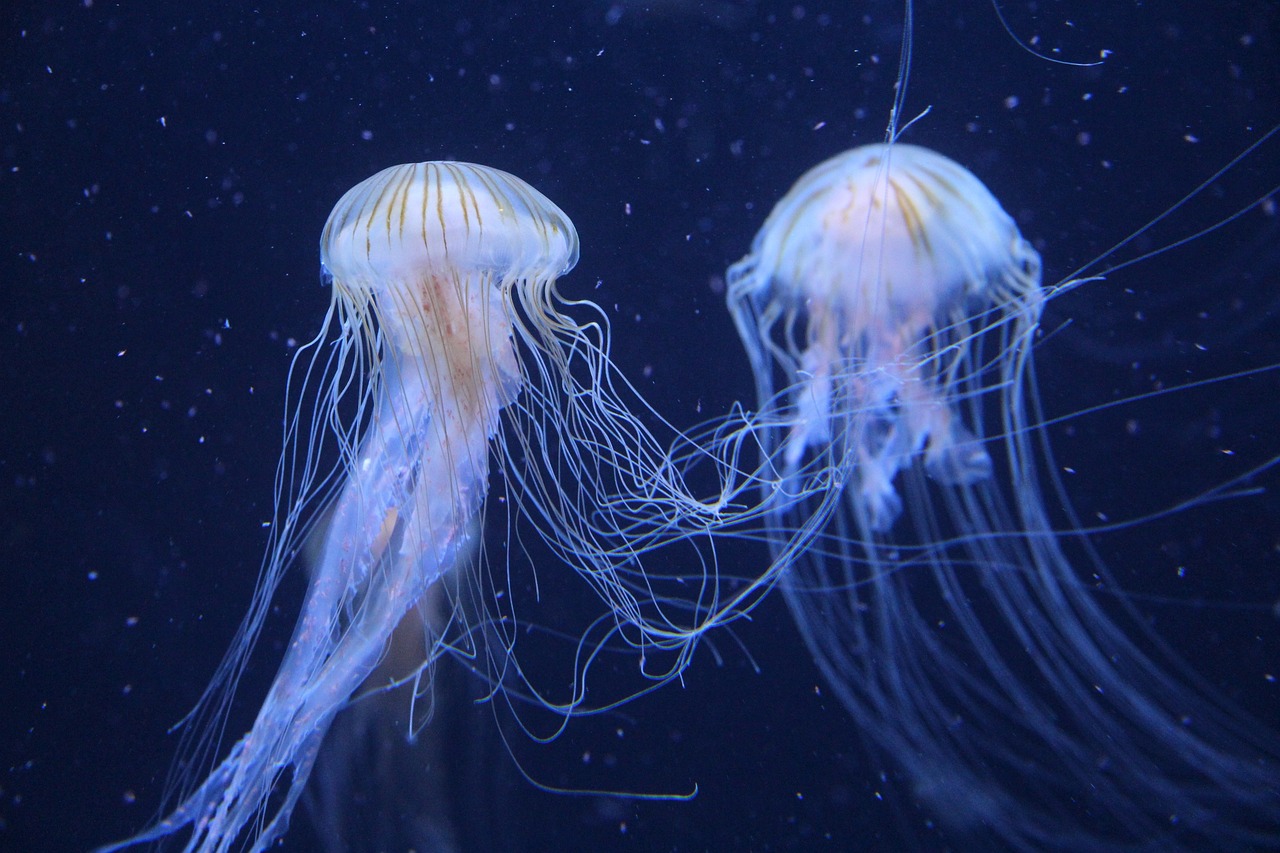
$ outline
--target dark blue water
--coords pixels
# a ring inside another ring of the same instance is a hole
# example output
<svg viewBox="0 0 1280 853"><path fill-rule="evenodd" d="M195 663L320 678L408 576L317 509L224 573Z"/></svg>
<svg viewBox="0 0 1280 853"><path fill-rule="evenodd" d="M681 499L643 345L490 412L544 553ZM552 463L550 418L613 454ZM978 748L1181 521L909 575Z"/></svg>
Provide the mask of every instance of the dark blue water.
<svg viewBox="0 0 1280 853"><path fill-rule="evenodd" d="M0 48L0 448L0 849L75 851L139 830L155 813L177 737L165 733L197 700L247 607L264 545L289 356L316 331L329 299L318 278L317 239L328 210L346 188L391 163L454 157L519 174L553 199L578 224L583 258L562 292L599 301L614 321L616 361L673 423L689 426L752 396L752 381L721 297L723 269L745 252L768 210L804 170L843 148L883 138L896 75L902 13L897 2L445 2L425 4L119 4L99 1L9 5ZM462 671L444 670L435 751L390 770L391 788L364 774L347 817L373 849L406 849L426 836L413 816L428 815L466 850L887 850L961 847L893 792L892 768L864 753L839 703L828 700L780 601L767 601L753 619L713 638L684 679L611 715L576 722L552 745L533 744L504 711L466 703L479 689ZM982 0L920 3L907 116L933 109L905 138L946 152L984 180L1044 255L1049 280L1067 275L1158 214L1280 120L1276 5L1260 0L1174 10L1105 3L1005 4L1010 28L1044 54L1105 64L1087 69L1052 65L1018 46ZM1046 409L1060 415L1147 390L1279 362L1277 218L1257 210L1179 253L1139 264L1049 306L1045 328L1063 328L1037 356ZM1268 491L1098 538L1100 551L1161 633L1211 683L1264 721L1280 719L1280 498ZM1081 517L1133 518L1158 511L1279 453L1280 380L1269 374L1073 420L1051 435ZM1195 232L1277 185L1275 144L1119 257L1119 261ZM231 732L244 730L270 682L306 579L289 581L232 713ZM558 788L699 792L691 802L657 803L544 793L522 779L500 734L528 775ZM583 585L545 565L539 576L571 606L599 606ZM322 849L302 809L284 848ZM765 559L761 548L732 551L745 574Z"/></svg>

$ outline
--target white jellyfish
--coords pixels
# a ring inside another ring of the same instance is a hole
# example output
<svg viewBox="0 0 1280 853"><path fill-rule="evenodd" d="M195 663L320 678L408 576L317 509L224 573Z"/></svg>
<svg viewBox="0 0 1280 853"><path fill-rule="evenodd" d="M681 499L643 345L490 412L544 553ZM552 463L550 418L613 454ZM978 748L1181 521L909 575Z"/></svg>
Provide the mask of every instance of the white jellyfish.
<svg viewBox="0 0 1280 853"><path fill-rule="evenodd" d="M578 261L578 237L566 214L528 184L497 169L464 163L430 162L388 167L346 192L331 213L321 239L321 260L334 292L323 332L294 359L273 533L253 603L226 658L189 721L175 774L177 804L153 826L107 850L148 842L188 830L185 850L266 849L284 833L330 724L383 659L392 632L455 565L474 553L492 469L500 471L510 509L529 518L564 564L585 574L607 604L573 653L573 694L557 704L523 683L528 696L567 718L582 705L594 645L621 637L645 650L644 676L660 683L682 670L701 629L720 612L713 587L705 599L663 602L638 564L640 554L689 528L719 523L721 497L705 503L690 497L670 456L614 387L627 388L608 357L607 323L595 305L561 301L554 283ZM312 537L320 538L302 611L280 668L251 728L220 758L227 710L284 574ZM494 691L523 676L513 657L520 620L507 610L482 616L483 625L457 625L449 637L427 626L421 668L403 675L403 681L428 680L430 664L453 643L468 644L472 655L490 654ZM494 579L472 579L473 596L503 602L501 566ZM591 315L580 323L560 310L569 303ZM476 651L486 634L493 646Z"/></svg>
<svg viewBox="0 0 1280 853"><path fill-rule="evenodd" d="M1275 844L1280 810L1280 747L1276 736L1191 679L1121 598L1100 596L1110 578L1079 530L1058 531L1050 508L1062 498L1041 422L1031 360L1043 304L1055 291L1042 285L1039 255L979 179L956 163L925 148L896 143L858 147L808 171L774 208L746 256L728 271L728 303L755 370L767 500L774 500L771 544L785 563L780 585L806 644L861 736L902 776L915 801L952 831L1029 850ZM1087 563L1078 571L1064 551L1074 540Z"/></svg>

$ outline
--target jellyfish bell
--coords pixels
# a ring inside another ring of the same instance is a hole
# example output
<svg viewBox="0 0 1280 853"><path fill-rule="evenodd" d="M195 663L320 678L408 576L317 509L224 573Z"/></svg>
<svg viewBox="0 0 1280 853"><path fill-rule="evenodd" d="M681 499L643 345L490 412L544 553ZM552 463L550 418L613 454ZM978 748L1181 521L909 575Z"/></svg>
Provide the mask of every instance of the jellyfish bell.
<svg viewBox="0 0 1280 853"><path fill-rule="evenodd" d="M567 216L543 194L508 172L475 164L445 161L390 166L345 192L328 218L321 239L321 262L331 274L349 281L416 279L429 269L441 274L451 269L483 275L503 270L507 279L545 282L570 271L577 264L579 249L576 231Z"/></svg>
<svg viewBox="0 0 1280 853"><path fill-rule="evenodd" d="M814 299L838 311L849 334L865 335L889 322L918 332L932 325L934 316L970 295L987 295L999 281L1022 273L1020 265L1036 266L1039 259L991 193L973 174L947 157L920 146L900 143L864 145L838 154L806 172L778 202L758 234L752 252L758 266L769 273L778 289L798 299Z"/></svg>
<svg viewBox="0 0 1280 853"><path fill-rule="evenodd" d="M973 844L1021 849L1246 848L1275 846L1280 805L1280 742L1267 725L1250 719L1194 676L1125 597L1072 512L1047 439L1031 360L1044 302L1072 285L1042 286L1039 256L977 178L940 154L894 142L855 149L812 169L778 202L744 258L728 270L728 304L753 366L761 414L749 425L761 448L762 503L771 508L768 534L785 598L810 653L876 759L886 761L910 810Z"/></svg>

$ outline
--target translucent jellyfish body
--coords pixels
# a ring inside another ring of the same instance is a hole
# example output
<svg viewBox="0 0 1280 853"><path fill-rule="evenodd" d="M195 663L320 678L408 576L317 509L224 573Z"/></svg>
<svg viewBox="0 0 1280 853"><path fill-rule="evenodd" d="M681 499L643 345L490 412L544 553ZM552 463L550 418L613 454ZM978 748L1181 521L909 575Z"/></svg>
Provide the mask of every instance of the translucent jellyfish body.
<svg viewBox="0 0 1280 853"><path fill-rule="evenodd" d="M323 232L320 257L335 290L326 328L337 332L334 344L323 333L294 366L301 397L316 400L310 418L297 411L287 419L274 539L250 613L193 720L185 760L198 767L217 747L223 715L283 573L309 535L322 536L301 615L279 670L251 729L169 815L125 845L158 839L189 827L187 850L267 849L284 831L331 722L378 664L393 630L464 553L488 487L489 440L497 430L499 412L519 395L523 375L515 362L511 291L547 286L577 261L578 243L572 224L554 204L517 178L494 169L462 163L424 163L388 168L351 189L336 205ZM340 461L328 470L319 462L325 441L332 441ZM329 517L322 532L316 522L322 509Z"/></svg>
<svg viewBox="0 0 1280 853"><path fill-rule="evenodd" d="M653 650L668 644L676 651L670 670L644 673L660 681L683 668L694 633L669 629L646 593L635 561L647 544L664 539L668 522L702 506L687 496L668 456L617 394L603 316L591 303L574 303L590 316L581 324L563 313L554 280L576 264L579 244L572 223L554 204L523 181L493 168L437 161L388 168L352 188L334 207L321 239L321 260L334 292L323 332L297 355L292 370L272 537L252 606L225 660L188 722L171 782L175 804L158 823L116 848L186 832L185 850L265 849L284 833L331 722L376 668L394 630L459 561L469 561L467 605L455 599L441 630L426 623L421 668L401 678L426 691L432 662L449 648L462 648L495 691L523 675L513 656L522 623L511 610L509 567L492 565L479 541L491 472L501 472L507 509L531 520L564 568L580 570L605 599L597 636L581 639L585 646L634 627L627 640ZM309 589L288 650L252 727L219 759L227 711L286 569L310 561ZM571 695L557 704L523 683L523 696L567 718L580 705L593 652L579 646L572 650Z"/></svg>
<svg viewBox="0 0 1280 853"><path fill-rule="evenodd" d="M807 449L833 441L832 423L857 405L855 491L868 528L888 530L902 510L893 482L897 472L921 454L932 477L951 483L973 482L990 475L990 459L958 415L955 388L973 331L970 314L973 306L1001 304L1011 309L1015 338L1036 327L1041 299L1038 256L986 188L972 174L951 161L920 147L862 146L831 159L807 173L776 206L747 259L731 270L731 309L751 352L757 379L768 379L771 354L796 378L791 391L797 414L782 457L787 471L796 469ZM776 327L784 348L765 347Z"/></svg>
<svg viewBox="0 0 1280 853"><path fill-rule="evenodd" d="M805 174L773 209L747 256L728 271L728 303L753 364L760 403L765 497L774 507L770 533L788 606L827 683L853 717L855 730L887 764L886 782L924 822L935 821L954 837L1030 850L1219 846L1232 849L1275 843L1280 801L1280 752L1275 738L1192 679L1121 597L1098 594L1114 587L1081 529L1057 530L1049 504L1063 495L1041 428L1030 355L1043 304L1039 257L983 184L953 161L923 148L895 144L863 146L834 157Z"/></svg>

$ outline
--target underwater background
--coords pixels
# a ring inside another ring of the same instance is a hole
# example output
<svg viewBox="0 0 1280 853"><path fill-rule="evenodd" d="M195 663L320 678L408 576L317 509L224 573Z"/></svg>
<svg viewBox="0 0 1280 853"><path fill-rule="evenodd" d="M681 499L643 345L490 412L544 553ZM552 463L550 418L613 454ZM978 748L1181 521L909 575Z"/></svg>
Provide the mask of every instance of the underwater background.
<svg viewBox="0 0 1280 853"><path fill-rule="evenodd" d="M901 2L515 2L183 4L82 1L9 4L0 19L0 663L0 850L84 850L138 830L155 815L177 737L167 732L197 700L248 607L267 533L289 357L317 331L329 298L319 279L317 241L328 210L346 188L386 165L429 159L473 160L518 174L555 201L578 225L583 259L559 287L609 311L616 363L668 420L688 428L754 396L750 372L723 302L724 268L744 254L769 209L804 170L845 147L882 140L893 97L903 22ZM840 704L828 697L780 598L772 596L747 620L710 637L682 680L604 715L576 720L552 744L533 743L459 666L441 665L436 717L413 751L390 722L382 735L331 733L329 747L369 761L340 816L353 850L968 850L912 804L883 758L866 753ZM1280 8L1267 0L1209 4L1001 3L1005 23L985 0L918 2L905 120L932 108L903 138L941 151L981 177L1044 257L1048 282L1064 278L1158 215L1280 121ZM1036 373L1047 413L1060 417L1153 390L1280 363L1280 223L1272 203L1177 251L1138 263L1048 305ZM1198 674L1270 727L1280 718L1280 480L1273 469L1247 483L1265 491L1188 509L1096 537L1099 552L1148 620ZM1074 506L1082 519L1125 520L1157 514L1280 453L1280 374L1268 372L1065 419L1048 430ZM1119 262L1196 233L1273 189L1280 179L1274 142L1118 255ZM287 583L227 726L236 735L251 722L293 625L306 577ZM548 607L590 612L601 603L572 573L543 564L537 576ZM699 793L687 803L544 792L520 777L560 789ZM298 809L283 849L327 850L307 808ZM728 550L746 576L768 559L763 545L744 543ZM619 691L636 687L620 658ZM1100 66L1052 64L1043 55Z"/></svg>

